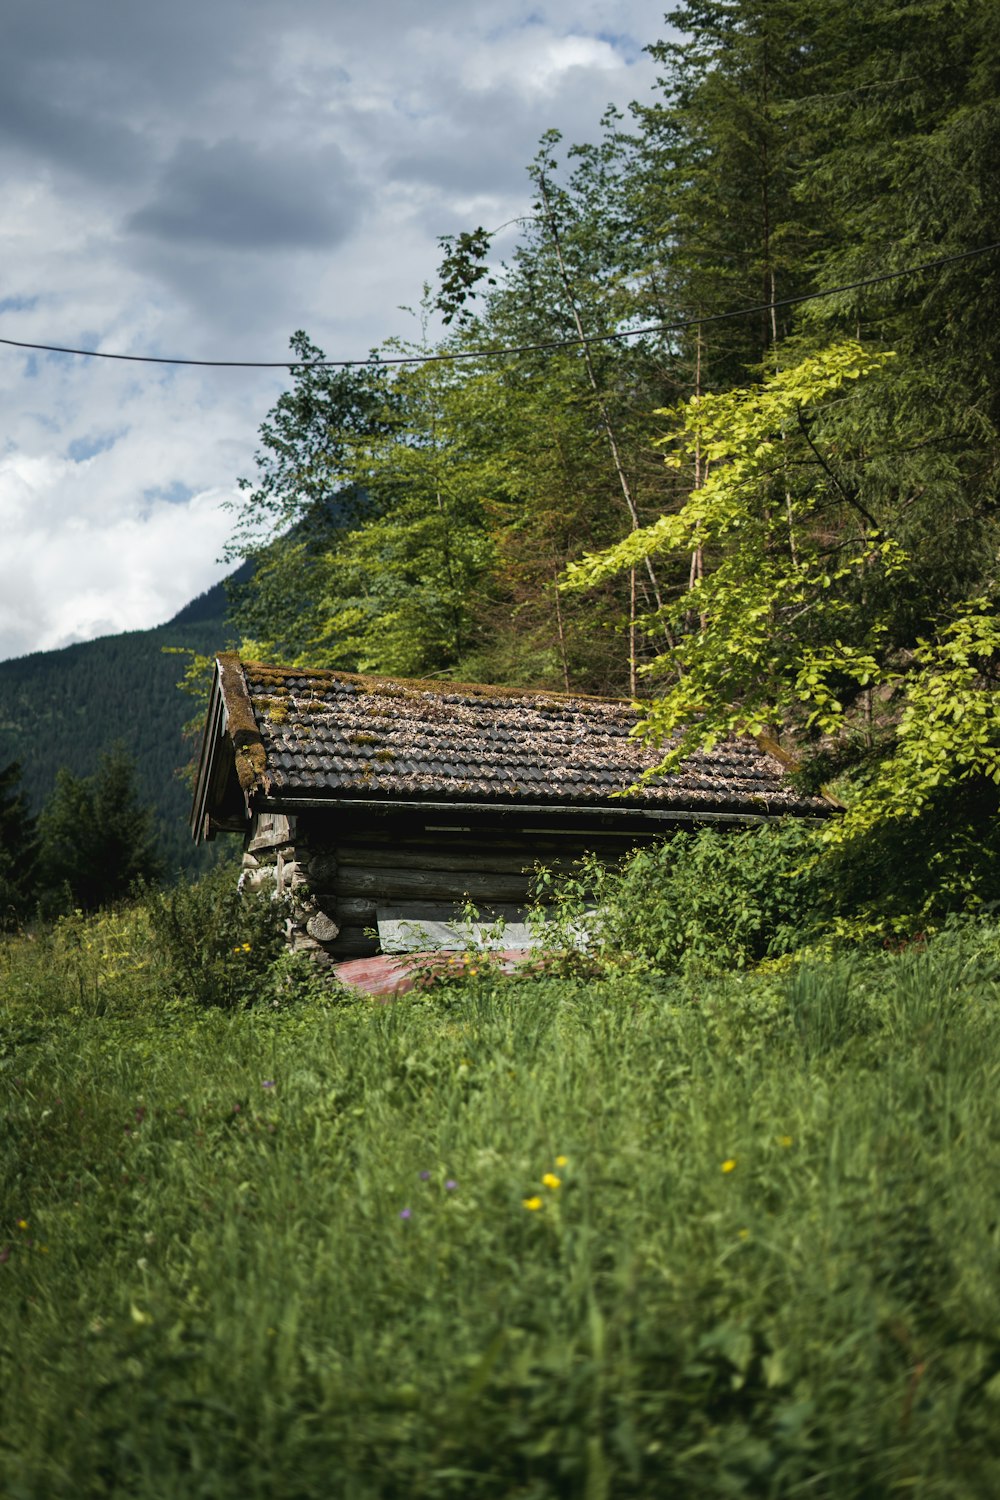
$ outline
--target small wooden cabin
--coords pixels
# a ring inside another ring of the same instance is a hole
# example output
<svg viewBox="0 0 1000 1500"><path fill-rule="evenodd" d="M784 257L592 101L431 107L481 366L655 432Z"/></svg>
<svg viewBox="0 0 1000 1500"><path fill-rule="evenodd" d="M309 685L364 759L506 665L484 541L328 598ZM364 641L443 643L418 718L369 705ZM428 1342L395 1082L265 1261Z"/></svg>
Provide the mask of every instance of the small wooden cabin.
<svg viewBox="0 0 1000 1500"><path fill-rule="evenodd" d="M626 702L539 692L268 666L224 654L217 661L195 790L191 829L198 840L232 832L244 838L244 882L292 896L289 942L327 962L409 949L468 946L456 913L470 899L486 920L505 919L508 946L525 945L524 913L536 864L563 868L588 853L610 862L683 826L714 824L737 828L789 815L826 816L831 804L793 790L778 759L751 739L733 740L687 760L681 769L630 791L640 774L659 760L656 750L631 735L637 715Z"/></svg>

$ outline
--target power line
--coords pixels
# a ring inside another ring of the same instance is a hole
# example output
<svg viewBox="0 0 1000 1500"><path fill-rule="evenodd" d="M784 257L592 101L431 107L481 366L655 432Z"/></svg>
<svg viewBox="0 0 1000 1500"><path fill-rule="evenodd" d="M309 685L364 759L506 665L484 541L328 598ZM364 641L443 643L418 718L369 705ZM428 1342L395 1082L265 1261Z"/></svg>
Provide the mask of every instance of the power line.
<svg viewBox="0 0 1000 1500"><path fill-rule="evenodd" d="M907 75L894 79L889 79L828 93L813 93L775 102L778 108L792 110L803 104L818 101L825 101L856 96L863 93L889 90L909 83L924 82L939 77L943 74L957 71L958 64L946 64L925 74L915 75Z"/></svg>
<svg viewBox="0 0 1000 1500"><path fill-rule="evenodd" d="M35 352L42 352L116 361L173 366L238 369L285 369L289 370L407 366L509 356L610 342L684 330L753 315L828 297L917 274L989 254L1000 249L1000 241L984 246L931 260L897 271L882 273L818 291L756 304L720 313L645 326L636 329L511 346L499 346L432 354L383 358L375 354L366 359L251 361L194 359L117 353L21 341L0 337L0 345Z"/></svg>

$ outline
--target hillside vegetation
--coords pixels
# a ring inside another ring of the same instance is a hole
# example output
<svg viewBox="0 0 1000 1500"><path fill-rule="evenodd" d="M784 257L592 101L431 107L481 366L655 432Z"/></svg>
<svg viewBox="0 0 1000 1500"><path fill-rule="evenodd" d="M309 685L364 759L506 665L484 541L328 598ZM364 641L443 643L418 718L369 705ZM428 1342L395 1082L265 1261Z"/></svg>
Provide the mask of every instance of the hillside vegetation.
<svg viewBox="0 0 1000 1500"><path fill-rule="evenodd" d="M644 728L670 760L730 733L766 733L796 757L804 786L833 785L848 807L827 842L873 870L888 848L920 848L932 890L913 905L911 931L948 888L952 909L998 897L990 870L1000 782L998 574L1000 445L1000 56L992 7L979 0L875 0L860 17L854 0L691 0L669 12L670 40L649 42L660 77L626 117L606 112L589 144L567 145L550 129L527 170L531 211L497 231L474 225L443 236L439 275L425 293L419 338L389 341L368 363L332 369L304 330L292 334L290 385L265 417L234 520L231 558L246 558L231 631L253 657L303 665L628 695L644 703ZM34 801L59 764L87 772L111 739L136 756L143 793L156 800L168 869L193 859L180 825L185 794L171 783L183 710L151 632L0 667L0 758L22 759ZM181 616L165 637L172 644L217 649L220 631Z"/></svg>
<svg viewBox="0 0 1000 1500"><path fill-rule="evenodd" d="M164 896L90 919L66 919L49 935L0 947L0 1433L0 1490L18 1500L376 1497L626 1497L995 1495L999 1481L997 1226L991 1186L1000 1136L1000 935L994 924L956 928L925 946L713 977L702 967L656 969L626 952L587 973L498 982L488 968L387 1005L323 991L270 949L253 903L222 918L223 883L165 921Z"/></svg>
<svg viewBox="0 0 1000 1500"><path fill-rule="evenodd" d="M206 654L225 648L229 632L221 586L208 601L212 612L204 614L196 601L168 624L149 630L124 633L0 663L0 768L16 761L21 765L21 784L29 807L37 814L54 789L58 771L64 766L76 776L92 776L102 757L119 745L134 763L139 796L154 810L157 842L167 873L204 868L205 854L194 847L187 826L191 792L179 774L197 751L183 730L197 709L190 698L177 689L187 657L168 654L166 648Z"/></svg>
<svg viewBox="0 0 1000 1500"><path fill-rule="evenodd" d="M444 337L389 342L370 365L330 370L305 331L293 335L294 380L265 419L232 546L261 564L234 620L256 655L307 665L626 694L645 701L645 729L676 758L731 732L765 732L795 754L807 784L834 783L849 807L827 838L858 853L909 829L934 882L937 862L957 870L997 823L1000 748L998 587L1000 439L1000 64L994 8L980 0L876 0L861 11L854 0L690 0L668 13L672 39L650 43L659 81L625 118L608 111L593 142L570 146L549 130L529 168L531 211L501 230L472 225L443 237L441 265L422 312L445 319ZM958 882L953 905L996 899L995 883Z"/></svg>

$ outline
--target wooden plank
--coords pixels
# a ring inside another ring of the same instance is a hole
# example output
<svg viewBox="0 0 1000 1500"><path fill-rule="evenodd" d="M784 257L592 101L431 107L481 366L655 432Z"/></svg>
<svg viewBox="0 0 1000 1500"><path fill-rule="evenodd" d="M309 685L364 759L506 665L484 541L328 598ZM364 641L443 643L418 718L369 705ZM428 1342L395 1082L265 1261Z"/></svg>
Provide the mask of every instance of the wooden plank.
<svg viewBox="0 0 1000 1500"><path fill-rule="evenodd" d="M522 852L498 853L491 845L469 851L467 840L457 841L454 849L437 844L394 843L383 846L367 846L362 843L338 845L334 851L338 864L361 865L374 869L409 868L517 875L530 872L536 860L535 851L526 847ZM569 861L564 851L560 851L560 863L568 867Z"/></svg>
<svg viewBox="0 0 1000 1500"><path fill-rule="evenodd" d="M341 865L338 874L338 897L369 895L384 899L408 897L462 901L467 895L473 900L522 901L527 897L530 881L528 877L448 871L425 871L417 869L394 869L374 870L346 864Z"/></svg>
<svg viewBox="0 0 1000 1500"><path fill-rule="evenodd" d="M453 903L426 901L380 902L376 904L377 921L396 920L419 922L438 922L451 923L462 920L461 907ZM523 921L525 913L524 904L477 905L476 909L483 921L492 922L501 918L505 921Z"/></svg>
<svg viewBox="0 0 1000 1500"><path fill-rule="evenodd" d="M359 926L342 928L338 938L327 946L327 952L335 958L373 956L378 950L377 939L366 935L364 928Z"/></svg>
<svg viewBox="0 0 1000 1500"><path fill-rule="evenodd" d="M348 858L348 851L360 847L367 850L411 848L470 850L478 856L479 851L532 858L538 849L563 857L572 857L578 848L603 852L607 849L626 849L663 841L665 834L656 832L570 828L559 830L478 827L433 830L407 824L397 828L384 830L364 823L355 829L339 827L331 832L329 845Z"/></svg>
<svg viewBox="0 0 1000 1500"><path fill-rule="evenodd" d="M421 921L448 921L461 920L463 902L437 900L382 901L372 897L341 897L328 908L341 928L375 926L378 919L391 919ZM506 921L522 920L528 903L476 903L476 910L484 920L492 921L502 918Z"/></svg>
<svg viewBox="0 0 1000 1500"><path fill-rule="evenodd" d="M390 901L394 906L406 906L407 911L417 909L422 915L445 914L449 917L466 903L464 897L453 894L444 897L424 899L372 894L348 895L337 892L323 893L319 891L316 895L317 906L328 912L342 925L374 924L377 908ZM482 911L521 911L537 901L541 904L551 904L551 893L547 892L538 897L520 891L516 903L473 898L473 904Z"/></svg>
<svg viewBox="0 0 1000 1500"><path fill-rule="evenodd" d="M377 908L375 898L364 897L335 897L331 906L335 917L341 927L350 926L375 926Z"/></svg>
<svg viewBox="0 0 1000 1500"><path fill-rule="evenodd" d="M450 852L431 854L426 852L399 849L380 851L340 848L338 854L336 874L328 873L321 880L309 879L315 893L339 891L344 878L353 881L357 870L366 870L375 879L390 880L397 871L402 878L435 876L446 883L449 891L469 889L472 884L491 881L500 889L528 889L536 882L538 867L551 871L557 879L579 876L584 850L575 859L542 853L530 861L517 856L505 860L489 850L452 856ZM600 863L613 868L619 863L619 858L602 857Z"/></svg>
<svg viewBox="0 0 1000 1500"><path fill-rule="evenodd" d="M496 874L509 877L521 874L530 880L539 864L559 874L574 874L582 861L595 853L593 849L567 849L564 843L558 850L535 846L507 853L492 846L478 847L467 843L461 846L445 847L403 846L399 844L385 848L337 846L337 868L362 868L369 870L453 870L460 874ZM613 867L634 850L630 843L620 847L596 850L601 864Z"/></svg>
<svg viewBox="0 0 1000 1500"><path fill-rule="evenodd" d="M261 813L256 821L253 836L248 845L248 852L252 853L277 847L293 842L295 833L294 824L295 820L281 814Z"/></svg>
<svg viewBox="0 0 1000 1500"><path fill-rule="evenodd" d="M321 818L310 809L307 815L310 828L315 828L322 842L335 846L397 847L410 844L427 846L461 844L514 852L542 845L564 853L576 846L600 848L618 844L629 847L662 841L678 830L675 826L630 826L619 821L617 825L596 819L590 824L572 821L564 825L544 826L536 817L525 822L503 819L464 820L453 825L440 825L412 816L375 819L368 814L350 816L344 808L336 819Z"/></svg>

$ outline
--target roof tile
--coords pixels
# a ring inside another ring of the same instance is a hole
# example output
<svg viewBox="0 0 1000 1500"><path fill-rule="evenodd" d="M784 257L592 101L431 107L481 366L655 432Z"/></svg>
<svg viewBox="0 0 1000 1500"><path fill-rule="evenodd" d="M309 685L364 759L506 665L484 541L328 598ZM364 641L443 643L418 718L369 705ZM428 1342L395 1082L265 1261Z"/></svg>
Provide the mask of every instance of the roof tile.
<svg viewBox="0 0 1000 1500"><path fill-rule="evenodd" d="M780 762L749 738L731 740L691 756L677 772L635 785L644 772L657 764L661 752L631 735L638 717L631 705L618 701L485 687L463 687L242 663L243 677L265 753L264 783L272 794L467 802L626 807L649 809L689 808L737 812L762 811L822 815L831 810L828 801L799 793L789 785Z"/></svg>

